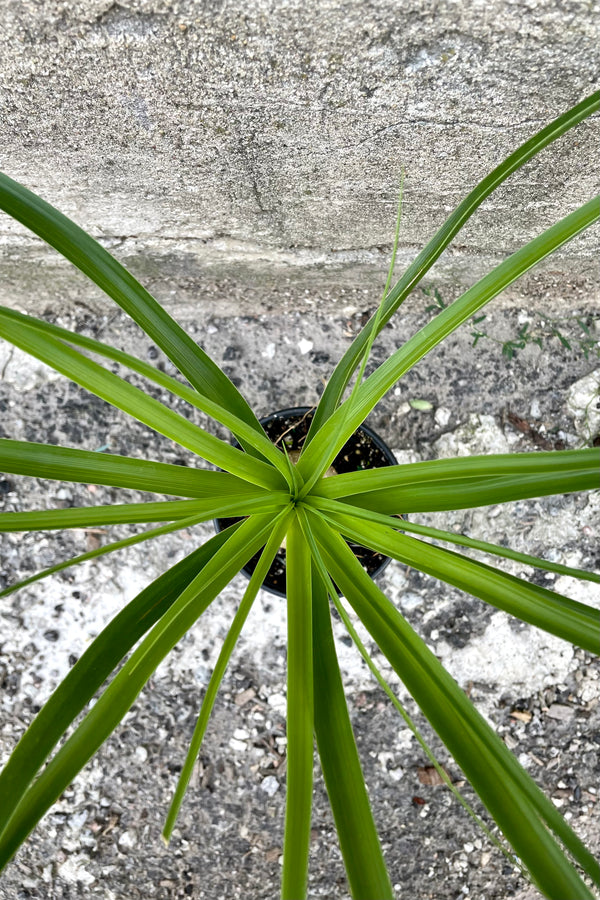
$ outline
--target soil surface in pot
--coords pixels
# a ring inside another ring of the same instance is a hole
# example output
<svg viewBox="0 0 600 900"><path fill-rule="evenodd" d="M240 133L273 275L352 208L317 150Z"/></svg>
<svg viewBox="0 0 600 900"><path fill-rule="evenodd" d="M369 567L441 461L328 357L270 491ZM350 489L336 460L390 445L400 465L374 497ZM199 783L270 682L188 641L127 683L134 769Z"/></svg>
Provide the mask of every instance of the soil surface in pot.
<svg viewBox="0 0 600 900"><path fill-rule="evenodd" d="M344 446L334 460L328 474L339 474L398 464L391 452L379 437L366 426L361 426ZM314 408L294 408L276 412L260 421L267 435L276 446L285 447L292 460L296 459L305 442L314 412ZM263 583L263 588L282 597L286 596L286 560L285 549L281 548L278 552ZM374 579L381 573L389 561L388 557L359 545L348 542L351 549L369 575ZM249 578L254 572L262 551L259 551L242 570ZM240 520L239 518L219 518L216 527L221 530Z"/></svg>

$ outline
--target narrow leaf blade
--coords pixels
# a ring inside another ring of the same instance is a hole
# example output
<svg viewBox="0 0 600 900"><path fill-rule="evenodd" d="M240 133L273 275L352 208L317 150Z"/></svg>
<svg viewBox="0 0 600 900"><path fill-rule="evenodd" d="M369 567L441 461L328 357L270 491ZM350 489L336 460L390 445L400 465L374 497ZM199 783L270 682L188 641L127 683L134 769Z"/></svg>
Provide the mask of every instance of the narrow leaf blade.
<svg viewBox="0 0 600 900"><path fill-rule="evenodd" d="M152 630L135 650L74 732L56 754L36 780L20 798L10 819L0 820L4 826L0 833L0 869L5 865L38 821L122 719L157 666L234 575L262 545L271 525L272 516L249 517L233 533L229 532L223 545L217 550L159 619Z"/></svg>
<svg viewBox="0 0 600 900"><path fill-rule="evenodd" d="M67 330L58 326L0 306L0 319L33 328L40 333L50 335L119 363L149 380L164 387L171 393L183 399L194 407L203 411L228 428L251 447L268 460L285 475L287 468L282 454L263 433L256 430L220 403L215 402L148 363L99 341Z"/></svg>
<svg viewBox="0 0 600 900"><path fill-rule="evenodd" d="M313 619L314 703L315 731L319 755L353 900L393 900L393 892L385 864L366 789L347 707L334 644L327 593L320 579L313 575Z"/></svg>
<svg viewBox="0 0 600 900"><path fill-rule="evenodd" d="M231 516L255 514L269 511L276 514L288 500L288 495L284 494L278 500L278 495L274 494L269 496L237 500L229 503L218 502L204 505L204 512L184 518L179 518L175 522L116 541L79 555L40 571L33 575L0 591L1 598L47 577L71 567L101 556L121 550L157 537L194 526L209 519Z"/></svg>
<svg viewBox="0 0 600 900"><path fill-rule="evenodd" d="M295 516L289 524L286 543L286 574L288 619L287 734L287 786L281 898L285 900L300 900L306 896L312 801L313 769L313 670L312 647L311 570L310 551Z"/></svg>
<svg viewBox="0 0 600 900"><path fill-rule="evenodd" d="M233 497L265 494L262 489L228 473L175 465L103 453L32 442L0 439L0 472L80 483L113 486L177 496L196 498L208 498L220 495Z"/></svg>
<svg viewBox="0 0 600 900"><path fill-rule="evenodd" d="M600 574L549 561L496 544L471 538L465 535L415 523L403 518L400 531L422 536L473 549L502 558L510 559L532 567L566 576L600 583ZM351 511L352 515L366 521L377 522L397 530L400 524L396 518L368 509L352 506ZM314 508L323 512L346 514L350 511L347 504L338 501L315 497L304 501Z"/></svg>
<svg viewBox="0 0 600 900"><path fill-rule="evenodd" d="M324 478L313 488L312 495L330 499L340 499L381 513L394 514L466 508L548 495L597 488L600 465L600 448L578 450L474 456L435 460L367 470Z"/></svg>
<svg viewBox="0 0 600 900"><path fill-rule="evenodd" d="M432 349L495 296L539 262L600 218L600 197L596 197L564 218L514 253L473 286L410 339L371 374L357 391L350 410L346 408L347 401L328 419L298 461L298 469L305 483L304 496L325 472L339 451L377 403L396 382Z"/></svg>
<svg viewBox="0 0 600 900"><path fill-rule="evenodd" d="M576 897L580 900L594 900L592 895L546 828L547 823L561 839L588 875L600 885L600 866L495 733L474 708L464 693L406 621L369 578L339 535L312 514L311 525L316 534L328 569L371 634L477 791L541 890L552 900Z"/></svg>
<svg viewBox="0 0 600 900"><path fill-rule="evenodd" d="M162 834L165 841L169 841L182 803L192 775L194 766L200 752L203 739L219 689L232 653L257 595L284 537L287 524L285 513L281 513L253 572L241 602L228 631L209 681L187 755L179 777L175 793L165 823Z"/></svg>
<svg viewBox="0 0 600 900"><path fill-rule="evenodd" d="M165 353L195 388L218 403L222 402L259 433L263 432L253 412L235 386L211 359L117 260L86 232L48 203L4 174L0 172L0 208L19 221L53 247L101 288L140 326Z"/></svg>
<svg viewBox="0 0 600 900"><path fill-rule="evenodd" d="M375 522L366 523L357 517L332 513L331 517L337 527L347 537L448 583L554 635L571 642L595 654L600 646L600 611L591 607L456 553L396 532L390 528Z"/></svg>
<svg viewBox="0 0 600 900"><path fill-rule="evenodd" d="M0 836L30 784L59 740L106 679L136 643L160 618L238 526L233 526L230 531L219 533L153 582L132 600L104 629L86 650L42 708L17 745L0 775Z"/></svg>
<svg viewBox="0 0 600 900"><path fill-rule="evenodd" d="M282 487L285 483L281 475L273 466L237 449L205 431L139 389L51 335L39 333L36 329L22 322L18 323L0 317L0 335L23 350L44 362L112 405L122 410L156 431L168 437L212 463L253 483L272 488Z"/></svg>
<svg viewBox="0 0 600 900"><path fill-rule="evenodd" d="M383 313L377 326L376 333L380 332L405 299L411 293L444 250L485 199L512 174L543 149L600 108L600 92L597 91L560 116L519 147L481 181L467 196L449 217L391 290L387 297ZM307 441L311 441L323 424L334 412L370 338L374 323L373 316L357 336L336 367L327 385L316 410Z"/></svg>

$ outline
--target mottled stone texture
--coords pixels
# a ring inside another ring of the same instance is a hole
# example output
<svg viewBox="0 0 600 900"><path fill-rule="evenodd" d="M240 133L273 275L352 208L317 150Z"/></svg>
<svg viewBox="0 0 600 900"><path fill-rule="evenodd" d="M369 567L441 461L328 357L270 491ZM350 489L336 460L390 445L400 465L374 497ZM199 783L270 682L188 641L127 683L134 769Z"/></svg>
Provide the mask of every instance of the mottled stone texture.
<svg viewBox="0 0 600 900"><path fill-rule="evenodd" d="M389 256L400 171L405 166L406 184L399 262L408 262L466 192L511 150L548 121L593 91L597 75L598 17L588 0L522 0L333 2L329 0L222 2L218 0L44 0L2 0L0 7L0 76L1 168L51 201L96 235L177 310L219 301L222 312L254 309L269 297L274 305L316 294L323 304L356 286L377 297ZM437 283L469 284L494 263L591 195L597 178L598 118L589 120L518 173L485 204L437 266L431 278ZM1 216L0 301L40 310L49 302L65 306L98 304L100 295L29 234ZM592 234L576 240L545 268L543 292L557 299L577 274L586 297L599 294ZM536 294L526 281L520 291Z"/></svg>

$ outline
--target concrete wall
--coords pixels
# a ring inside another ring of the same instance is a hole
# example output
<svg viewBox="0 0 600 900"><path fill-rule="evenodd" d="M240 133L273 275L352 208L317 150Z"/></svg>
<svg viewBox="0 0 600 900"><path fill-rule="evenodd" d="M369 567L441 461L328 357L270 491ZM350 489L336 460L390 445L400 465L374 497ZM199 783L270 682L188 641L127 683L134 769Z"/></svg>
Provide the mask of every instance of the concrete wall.
<svg viewBox="0 0 600 900"><path fill-rule="evenodd" d="M46 0L4 0L0 6L0 168L38 192L104 241L159 297L180 312L217 300L224 312L302 298L307 290L325 302L357 286L375 297L381 289L392 240L399 176L403 165L407 173L399 263L407 263L469 189L496 163L548 121L593 91L597 81L598 17L587 0L529 2L524 0L334 2L330 0L228 2L224 0ZM597 175L598 116L577 129L516 175L487 202L435 268L435 283L468 284L521 243L592 195ZM3 216L0 220L0 301L34 310L51 305L97 305L100 295L30 235ZM599 296L593 238L586 234L545 266L543 293L555 298L564 293L564 279L578 279L586 299Z"/></svg>

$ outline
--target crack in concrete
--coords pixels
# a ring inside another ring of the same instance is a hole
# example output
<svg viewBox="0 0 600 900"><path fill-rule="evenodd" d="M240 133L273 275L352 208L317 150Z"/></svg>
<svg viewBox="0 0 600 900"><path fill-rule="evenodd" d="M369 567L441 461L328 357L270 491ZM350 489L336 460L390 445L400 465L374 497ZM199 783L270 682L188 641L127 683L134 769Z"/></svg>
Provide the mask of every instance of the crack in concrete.
<svg viewBox="0 0 600 900"><path fill-rule="evenodd" d="M474 127L494 131L505 131L523 127L539 128L545 120L530 119L505 125L494 125L467 119L452 121L448 120L440 121L433 121L425 119L417 119L407 118L379 128L365 138L355 143L346 145L342 147L332 148L334 152L342 150L343 151L356 148L365 144L377 137L378 135L402 126L439 128L448 127L452 128L467 127Z"/></svg>
<svg viewBox="0 0 600 900"><path fill-rule="evenodd" d="M0 374L0 380L4 380L7 369L11 362L13 357L15 348L11 345L8 356Z"/></svg>

